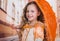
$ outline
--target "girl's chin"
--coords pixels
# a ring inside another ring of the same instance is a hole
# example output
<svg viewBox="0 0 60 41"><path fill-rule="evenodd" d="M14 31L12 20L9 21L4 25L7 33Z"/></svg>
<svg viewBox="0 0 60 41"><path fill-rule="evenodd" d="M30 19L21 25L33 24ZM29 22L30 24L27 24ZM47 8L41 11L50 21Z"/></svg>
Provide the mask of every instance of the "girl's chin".
<svg viewBox="0 0 60 41"><path fill-rule="evenodd" d="M33 21L33 19L28 19L28 21Z"/></svg>

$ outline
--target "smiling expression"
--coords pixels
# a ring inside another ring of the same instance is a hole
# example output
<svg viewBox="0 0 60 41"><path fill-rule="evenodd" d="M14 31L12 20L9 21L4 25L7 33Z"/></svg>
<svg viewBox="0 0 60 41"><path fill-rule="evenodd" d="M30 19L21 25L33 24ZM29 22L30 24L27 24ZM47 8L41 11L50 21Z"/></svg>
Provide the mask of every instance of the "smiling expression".
<svg viewBox="0 0 60 41"><path fill-rule="evenodd" d="M34 5L36 4L31 4L27 7L26 16L28 20L29 21L33 21L38 19L36 18L40 15L39 11L38 11L36 6Z"/></svg>

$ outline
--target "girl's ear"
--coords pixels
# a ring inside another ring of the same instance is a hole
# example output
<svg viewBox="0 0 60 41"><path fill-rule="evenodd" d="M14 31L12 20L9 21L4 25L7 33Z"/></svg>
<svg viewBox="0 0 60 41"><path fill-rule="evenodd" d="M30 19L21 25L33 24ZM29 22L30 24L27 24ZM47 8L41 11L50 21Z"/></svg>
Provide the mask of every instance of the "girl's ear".
<svg viewBox="0 0 60 41"><path fill-rule="evenodd" d="M40 14L40 12L38 12L38 17Z"/></svg>

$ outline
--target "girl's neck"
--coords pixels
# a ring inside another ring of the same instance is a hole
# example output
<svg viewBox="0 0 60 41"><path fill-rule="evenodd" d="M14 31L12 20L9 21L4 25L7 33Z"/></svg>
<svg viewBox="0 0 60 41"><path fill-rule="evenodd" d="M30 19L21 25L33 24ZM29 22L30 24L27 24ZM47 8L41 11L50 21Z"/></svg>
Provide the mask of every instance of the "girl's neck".
<svg viewBox="0 0 60 41"><path fill-rule="evenodd" d="M35 21L30 21L29 25L32 26L34 26L36 24L37 20L33 20Z"/></svg>

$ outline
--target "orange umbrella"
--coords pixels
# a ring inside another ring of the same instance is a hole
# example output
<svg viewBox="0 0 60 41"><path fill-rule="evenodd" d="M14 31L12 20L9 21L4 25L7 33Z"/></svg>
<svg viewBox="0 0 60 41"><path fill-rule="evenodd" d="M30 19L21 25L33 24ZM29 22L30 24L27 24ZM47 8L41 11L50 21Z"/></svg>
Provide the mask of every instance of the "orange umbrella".
<svg viewBox="0 0 60 41"><path fill-rule="evenodd" d="M51 41L55 41L56 33L56 28L57 26L55 13L53 11L50 5L49 5L47 1L43 0L35 0L35 1L38 5L42 11L44 16L46 27L47 25L47 30L51 39L53 40Z"/></svg>

